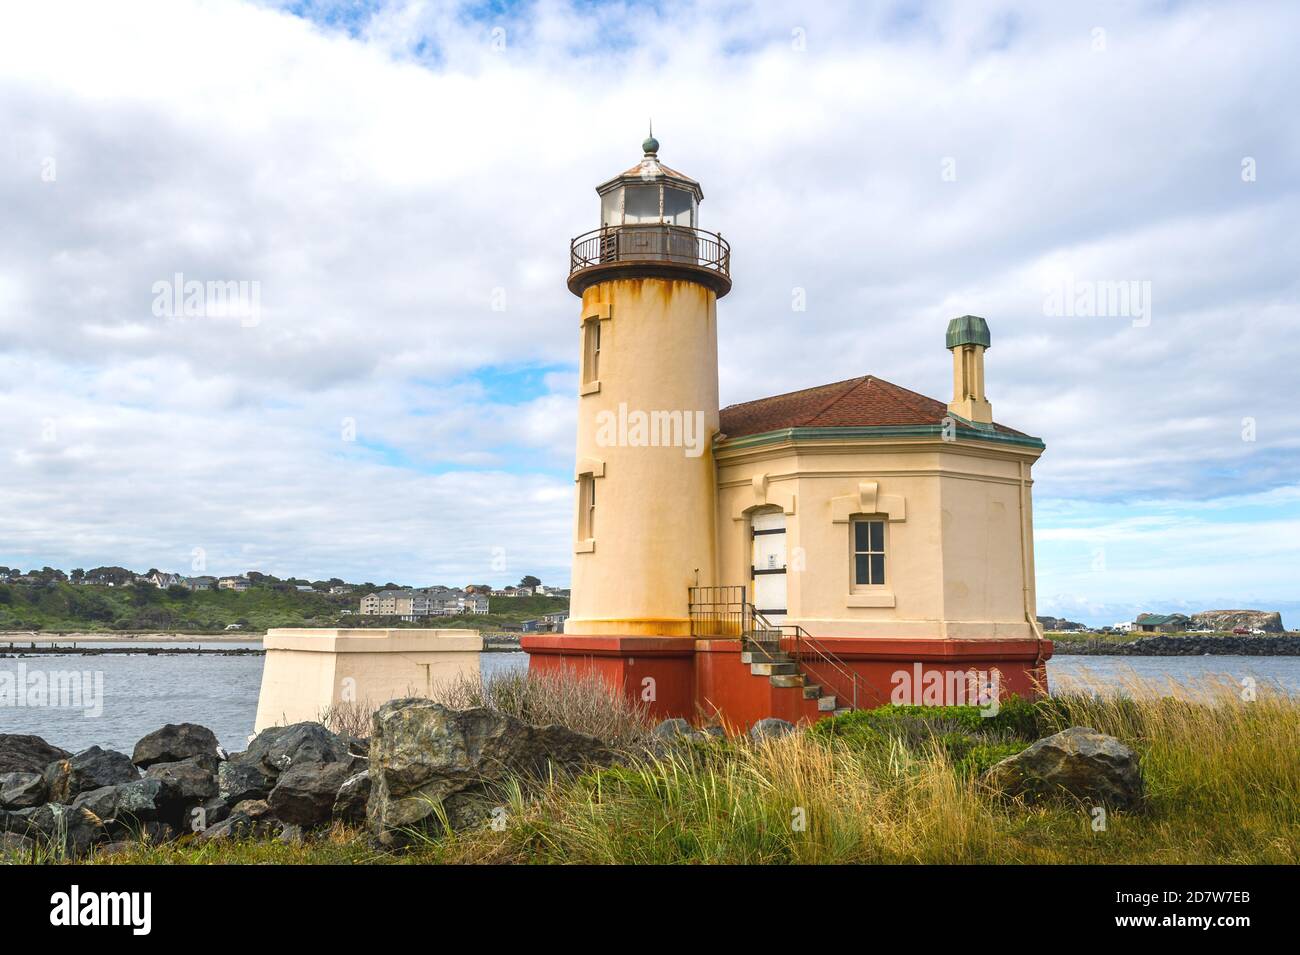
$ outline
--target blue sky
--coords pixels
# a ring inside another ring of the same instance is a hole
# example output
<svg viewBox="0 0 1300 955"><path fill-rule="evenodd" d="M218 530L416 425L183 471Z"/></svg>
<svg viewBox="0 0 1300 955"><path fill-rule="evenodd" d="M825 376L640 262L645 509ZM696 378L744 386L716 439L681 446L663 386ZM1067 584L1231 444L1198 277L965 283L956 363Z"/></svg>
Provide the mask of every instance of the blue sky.
<svg viewBox="0 0 1300 955"><path fill-rule="evenodd" d="M703 182L702 222L732 241L735 290L720 306L720 382L724 404L869 373L944 399L951 383L942 330L952 315L984 314L993 329L987 383L997 419L1047 441L1035 486L1039 611L1105 624L1139 612L1244 605L1300 614L1300 413L1297 409L1300 136L1294 117L1300 11L1280 4L770 3L461 4L429 0L143 1L123 7L59 0L0 12L0 205L21 228L0 231L0 563L72 567L114 562L187 571L198 558L213 574L246 570L419 583L568 579L576 347L575 302L564 286L567 240L596 222L595 185L634 162L650 115L666 162ZM154 315L152 285L173 277L260 282L259 317ZM1058 314L1047 305L1054 291L1120 282L1147 289L1150 313Z"/></svg>

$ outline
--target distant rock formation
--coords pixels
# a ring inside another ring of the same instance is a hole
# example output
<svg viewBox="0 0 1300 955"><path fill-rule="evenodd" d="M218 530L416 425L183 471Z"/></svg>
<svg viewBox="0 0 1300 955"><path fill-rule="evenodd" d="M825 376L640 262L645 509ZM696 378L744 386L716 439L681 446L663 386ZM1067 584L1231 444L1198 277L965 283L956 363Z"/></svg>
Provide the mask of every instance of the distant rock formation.
<svg viewBox="0 0 1300 955"><path fill-rule="evenodd" d="M1056 617L1039 615L1036 619L1045 631L1061 631L1082 630L1086 628L1083 624Z"/></svg>
<svg viewBox="0 0 1300 955"><path fill-rule="evenodd" d="M1211 610L1194 614L1190 619L1192 628L1229 632L1236 628L1257 629L1270 633L1281 633L1285 632L1282 622L1280 612L1275 612L1252 610Z"/></svg>

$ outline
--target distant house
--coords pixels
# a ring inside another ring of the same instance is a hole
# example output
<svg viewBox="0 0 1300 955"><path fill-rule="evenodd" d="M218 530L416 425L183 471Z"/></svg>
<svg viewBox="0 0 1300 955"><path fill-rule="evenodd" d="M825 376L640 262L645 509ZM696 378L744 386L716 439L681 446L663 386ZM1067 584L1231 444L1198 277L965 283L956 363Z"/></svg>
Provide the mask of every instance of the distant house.
<svg viewBox="0 0 1300 955"><path fill-rule="evenodd" d="M1186 631L1191 620L1186 616L1181 614L1154 614L1144 613L1139 615L1133 624L1132 629L1142 632L1175 632Z"/></svg>
<svg viewBox="0 0 1300 955"><path fill-rule="evenodd" d="M192 591L207 590L215 588L218 582L217 578L212 576L198 576L196 577L181 577L179 583Z"/></svg>
<svg viewBox="0 0 1300 955"><path fill-rule="evenodd" d="M336 585L329 588L329 594L334 595L345 595L351 593L353 588L349 585Z"/></svg>
<svg viewBox="0 0 1300 955"><path fill-rule="evenodd" d="M240 592L248 590L250 586L250 582L247 578L240 576L219 578L217 583L218 589Z"/></svg>
<svg viewBox="0 0 1300 955"><path fill-rule="evenodd" d="M295 585L295 589L300 592L306 592L310 593L315 592L315 588L310 585Z"/></svg>
<svg viewBox="0 0 1300 955"><path fill-rule="evenodd" d="M156 571L141 579L160 589L164 589L175 584L181 583L182 579L180 575Z"/></svg>

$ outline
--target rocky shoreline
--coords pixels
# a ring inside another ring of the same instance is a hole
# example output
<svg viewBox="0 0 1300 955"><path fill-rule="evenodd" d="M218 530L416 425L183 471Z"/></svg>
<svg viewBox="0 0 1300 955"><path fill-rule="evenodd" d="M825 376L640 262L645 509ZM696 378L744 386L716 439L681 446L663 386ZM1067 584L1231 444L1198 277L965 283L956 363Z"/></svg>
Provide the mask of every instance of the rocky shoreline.
<svg viewBox="0 0 1300 955"><path fill-rule="evenodd" d="M1182 636L1156 635L1122 643L1097 639L1073 640L1053 638L1055 655L1138 656L1196 656L1219 655L1262 656L1300 656L1300 635L1260 636Z"/></svg>

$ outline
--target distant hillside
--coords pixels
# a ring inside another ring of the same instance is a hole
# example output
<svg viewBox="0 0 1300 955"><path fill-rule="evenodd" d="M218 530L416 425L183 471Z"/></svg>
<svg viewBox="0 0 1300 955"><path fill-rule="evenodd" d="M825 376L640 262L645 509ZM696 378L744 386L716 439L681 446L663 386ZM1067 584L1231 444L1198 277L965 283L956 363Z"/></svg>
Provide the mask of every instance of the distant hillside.
<svg viewBox="0 0 1300 955"><path fill-rule="evenodd" d="M568 609L567 599L546 597L490 598L490 614L481 616L424 618L427 622L399 624L389 619L357 616L359 594L333 595L322 592L304 592L284 584L255 586L241 593L229 590L190 590L180 587L161 589L148 585L114 587L53 581L37 584L0 583L0 631L124 631L213 633L237 623L254 632L274 627L401 626L471 627L489 629Z"/></svg>

